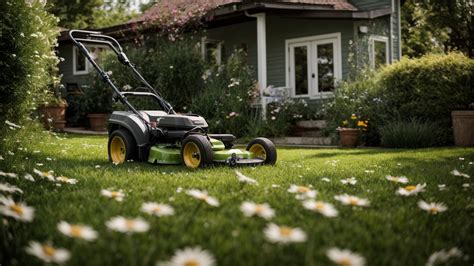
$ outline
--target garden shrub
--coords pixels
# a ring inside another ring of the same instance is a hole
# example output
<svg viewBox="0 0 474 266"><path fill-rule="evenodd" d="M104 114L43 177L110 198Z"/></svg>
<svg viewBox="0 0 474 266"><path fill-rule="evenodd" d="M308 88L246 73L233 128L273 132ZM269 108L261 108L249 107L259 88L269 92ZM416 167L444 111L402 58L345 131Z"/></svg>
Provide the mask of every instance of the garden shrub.
<svg viewBox="0 0 474 266"><path fill-rule="evenodd" d="M0 26L0 56L1 60L0 81L0 123L6 120L17 122L24 118L40 104L54 100L48 86L53 87L60 83L57 74L57 67L58 59L54 53L54 49L59 30L56 26L57 19L46 11L40 1L22 1L9 0L0 2L0 15L2 19ZM0 135L5 134L3 125L0 131Z"/></svg>
<svg viewBox="0 0 474 266"><path fill-rule="evenodd" d="M193 96L199 93L203 88L203 83L202 76L204 72L205 66L199 50L195 46L196 42L188 39L173 42L162 38L151 38L138 46L127 46L124 49L131 62L134 63L137 69L145 78L165 99L171 103L176 110L181 111L191 102ZM142 83L135 79L133 74L130 69L117 62L117 56L113 53L108 53L102 60L101 65L109 72L112 79L120 89L125 90L135 89L139 87L146 87ZM106 89L112 91L101 79L95 72L91 74L95 79L95 86L100 86L99 90Z"/></svg>
<svg viewBox="0 0 474 266"><path fill-rule="evenodd" d="M380 73L380 88L383 88L381 97L384 99L384 103L389 106L387 114L390 116L395 116L406 119L415 118L435 122L439 128L443 130L444 139L442 140L443 144L452 143L453 139L452 134L451 110L464 109L468 108L469 104L474 103L474 60L467 57L459 53L452 53L447 55L428 55L418 59L404 59L397 63L387 67Z"/></svg>
<svg viewBox="0 0 474 266"><path fill-rule="evenodd" d="M206 118L211 132L218 133L231 133L237 136L244 136L246 133L246 126L249 122L251 117L256 115L255 110L250 109L250 103L256 84L253 71L246 63L246 54L241 50L236 50L227 60L223 65L210 67L202 76L201 79L204 83L204 87L202 93L196 93L188 109L190 112L198 114Z"/></svg>
<svg viewBox="0 0 474 266"><path fill-rule="evenodd" d="M474 91L472 84L474 77L474 61L461 54L453 53L446 55L430 55L417 59L409 59L405 58L376 72L364 71L356 80L343 82L335 93L335 99L326 105L329 118L329 124L328 131L334 133L337 126L342 126L341 122L353 113L369 119L368 129L362 138L367 145L380 145L380 128L384 127L388 122L396 120L409 121L416 119L422 121L435 123L441 131L442 136L437 144L444 145L452 143L451 114L452 110L467 108L469 104L474 102Z"/></svg>
<svg viewBox="0 0 474 266"><path fill-rule="evenodd" d="M405 121L397 120L389 122L387 124L380 128L381 140L381 145L385 147L394 148L420 148L438 146L443 143L443 131L436 122L423 122L416 119L409 121Z"/></svg>

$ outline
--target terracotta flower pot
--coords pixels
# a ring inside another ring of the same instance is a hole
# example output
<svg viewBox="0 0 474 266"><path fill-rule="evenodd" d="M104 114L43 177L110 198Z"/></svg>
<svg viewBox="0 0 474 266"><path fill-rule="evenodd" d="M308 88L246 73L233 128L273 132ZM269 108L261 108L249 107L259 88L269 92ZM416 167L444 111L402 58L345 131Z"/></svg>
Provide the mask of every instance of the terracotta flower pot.
<svg viewBox="0 0 474 266"><path fill-rule="evenodd" d="M360 130L351 128L345 128L339 130L340 140L340 146L350 148L356 147L357 145L360 133Z"/></svg>
<svg viewBox="0 0 474 266"><path fill-rule="evenodd" d="M52 129L58 131L64 131L65 125L66 124L65 115L67 107L68 106L66 102L58 104L51 104L44 106L41 107L41 111L43 115L43 122L44 126L48 129Z"/></svg>
<svg viewBox="0 0 474 266"><path fill-rule="evenodd" d="M452 115L453 130L454 136L455 146L474 146L474 111L452 111L451 115Z"/></svg>
<svg viewBox="0 0 474 266"><path fill-rule="evenodd" d="M101 113L97 114L88 114L88 116L87 116L89 119L91 130L96 131L107 131L107 122L109 115L109 114L104 113Z"/></svg>

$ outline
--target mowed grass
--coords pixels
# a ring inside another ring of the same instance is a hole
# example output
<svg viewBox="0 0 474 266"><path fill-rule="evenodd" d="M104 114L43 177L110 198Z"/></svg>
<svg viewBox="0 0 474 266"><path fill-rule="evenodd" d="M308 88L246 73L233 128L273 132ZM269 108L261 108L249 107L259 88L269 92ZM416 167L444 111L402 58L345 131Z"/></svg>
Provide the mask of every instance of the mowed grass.
<svg viewBox="0 0 474 266"><path fill-rule="evenodd" d="M214 255L218 265L332 265L325 253L328 248L337 247L351 250L365 257L368 265L424 265L431 254L435 251L457 247L470 257L454 261L454 265L471 265L474 261L474 221L473 178L469 179L449 174L455 168L474 177L474 148L445 148L410 150L361 149L308 149L278 148L278 165L238 169L244 174L258 181L258 185L245 185L238 182L233 169L224 166L193 171L181 166L165 166L136 162L115 166L107 161L107 137L68 135L53 135L42 133L15 144L15 148L9 148L15 155L3 154L4 160L0 161L0 171L19 173L20 179L0 178L23 189L25 194L14 196L37 209L32 223L23 223L4 217L2 240L2 264L34 265L41 264L39 260L25 253L24 248L30 240L48 241L73 253L68 265L153 265L158 261L168 261L177 249L192 246L200 246ZM243 201L268 202L277 212L271 222L300 228L308 234L307 242L281 245L268 242L262 233L268 222L258 217L245 217L238 208ZM318 192L317 198L334 204L339 212L339 217L327 218L304 209L300 201L287 191L291 184L312 185ZM129 217L143 217L152 225L147 233L128 235L108 230L104 222L118 215ZM91 243L68 238L56 229L60 220L90 225L99 232L99 238ZM402 197L394 193L399 186L386 180L385 175L407 176L412 184L427 183L426 191L416 196ZM22 179L23 173L32 173L33 167L44 171L53 170L56 175L63 175L80 180L77 184L58 186L52 182L35 177L36 183ZM173 216L159 218L150 216L140 211L141 204L148 201L162 202L172 205L177 213ZM185 194L185 190L194 188L206 190L220 201L220 207L211 207ZM334 200L334 196L346 193L369 199L371 206L366 208L345 206ZM444 202L448 207L447 212L431 215L417 207L417 202L421 199L431 202ZM122 189L126 194L122 203L100 196L100 191L107 188ZM355 177L358 182L354 186L341 184L340 179ZM438 184L446 184L446 190L439 191ZM322 181L325 176L330 182ZM466 182L471 186L464 188Z"/></svg>

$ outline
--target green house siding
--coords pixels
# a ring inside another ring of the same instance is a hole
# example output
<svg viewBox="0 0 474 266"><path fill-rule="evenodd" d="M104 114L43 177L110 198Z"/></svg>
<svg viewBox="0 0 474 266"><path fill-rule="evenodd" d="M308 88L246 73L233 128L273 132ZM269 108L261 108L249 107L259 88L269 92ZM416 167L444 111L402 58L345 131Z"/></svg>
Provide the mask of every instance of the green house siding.
<svg viewBox="0 0 474 266"><path fill-rule="evenodd" d="M226 58L231 55L234 50L242 47L243 45L246 46L248 57L248 63L252 68L257 69L257 36L256 21L249 21L230 25L223 27L208 29L205 35L210 39L219 41L223 41L223 53L222 57Z"/></svg>
<svg viewBox="0 0 474 266"><path fill-rule="evenodd" d="M351 0L353 1L349 1L358 8L362 10L368 10L375 9L390 5L391 0Z"/></svg>
<svg viewBox="0 0 474 266"><path fill-rule="evenodd" d="M400 30L399 25L400 5L400 1L402 0L394 0L393 3L394 4L393 9L394 11L391 16L392 20L392 34L393 50L392 52L394 60L398 60L401 58L400 51L400 37L402 36L399 36Z"/></svg>
<svg viewBox="0 0 474 266"><path fill-rule="evenodd" d="M285 41L289 39L319 35L334 33L341 33L342 72L343 79L345 78L348 71L349 66L347 62L349 50L349 42L353 37L353 22L349 20L293 19L289 19L272 16L267 16L267 77L268 85L281 86L286 86L286 57L287 53L285 45Z"/></svg>
<svg viewBox="0 0 474 266"><path fill-rule="evenodd" d="M58 64L59 70L62 75L62 81L63 85L67 86L67 84L76 84L80 87L87 84L87 74L83 75L73 75L73 48L72 44L68 43L63 43L57 48L58 56L63 58L64 60Z"/></svg>

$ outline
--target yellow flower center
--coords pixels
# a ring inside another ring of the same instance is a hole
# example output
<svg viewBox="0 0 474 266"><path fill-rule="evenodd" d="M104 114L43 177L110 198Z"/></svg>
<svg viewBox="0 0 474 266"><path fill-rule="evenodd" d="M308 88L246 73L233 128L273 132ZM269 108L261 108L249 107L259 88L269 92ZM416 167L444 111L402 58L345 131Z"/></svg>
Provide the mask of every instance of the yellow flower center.
<svg viewBox="0 0 474 266"><path fill-rule="evenodd" d="M81 237L82 235L82 227L76 225L72 225L70 229L71 231L71 235L74 237Z"/></svg>
<svg viewBox="0 0 474 266"><path fill-rule="evenodd" d="M200 264L199 262L193 259L189 260L184 263L184 266L199 266Z"/></svg>
<svg viewBox="0 0 474 266"><path fill-rule="evenodd" d="M127 220L126 222L126 226L128 230L130 230L134 228L135 222L132 220Z"/></svg>
<svg viewBox="0 0 474 266"><path fill-rule="evenodd" d="M15 204L11 204L13 205L10 205L10 210L11 210L17 214L20 215L22 215L24 212L23 208L20 206Z"/></svg>
<svg viewBox="0 0 474 266"><path fill-rule="evenodd" d="M404 189L408 191L412 191L416 189L416 186L410 185L412 186L406 186Z"/></svg>
<svg viewBox="0 0 474 266"><path fill-rule="evenodd" d="M51 174L48 172L42 172L42 176L47 177Z"/></svg>
<svg viewBox="0 0 474 266"><path fill-rule="evenodd" d="M433 214L437 214L439 210L437 207L432 207L428 210Z"/></svg>
<svg viewBox="0 0 474 266"><path fill-rule="evenodd" d="M303 186L299 186L298 188L298 192L301 193L306 193L310 191L311 190L307 187Z"/></svg>
<svg viewBox="0 0 474 266"><path fill-rule="evenodd" d="M120 192L116 192L115 191L111 192L111 197L114 198L119 197L120 196Z"/></svg>
<svg viewBox="0 0 474 266"><path fill-rule="evenodd" d="M358 205L359 204L359 200L355 198L350 198L349 201L350 204L353 205Z"/></svg>
<svg viewBox="0 0 474 266"><path fill-rule="evenodd" d="M43 252L48 256L51 257L55 254L56 250L56 249L48 245L43 245L42 248Z"/></svg>
<svg viewBox="0 0 474 266"><path fill-rule="evenodd" d="M320 202L316 202L314 206L314 209L320 210L324 209L325 205L324 204Z"/></svg>
<svg viewBox="0 0 474 266"><path fill-rule="evenodd" d="M338 265L343 266L348 266L352 265L352 262L347 258L344 258L340 259L337 263Z"/></svg>
<svg viewBox="0 0 474 266"><path fill-rule="evenodd" d="M279 228L279 231L280 235L285 236L283 237L287 237L290 236L293 230L291 228L284 226L283 226Z"/></svg>
<svg viewBox="0 0 474 266"><path fill-rule="evenodd" d="M202 194L197 197L197 198L201 200L205 200L204 201L208 199L208 196L204 194Z"/></svg>
<svg viewBox="0 0 474 266"><path fill-rule="evenodd" d="M152 211L152 212L157 213L158 213L162 210L161 209L160 207L154 207Z"/></svg>
<svg viewBox="0 0 474 266"><path fill-rule="evenodd" d="M264 209L263 205L259 204L258 203L255 207L255 212L257 213L261 213L265 210Z"/></svg>

